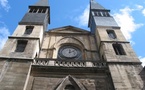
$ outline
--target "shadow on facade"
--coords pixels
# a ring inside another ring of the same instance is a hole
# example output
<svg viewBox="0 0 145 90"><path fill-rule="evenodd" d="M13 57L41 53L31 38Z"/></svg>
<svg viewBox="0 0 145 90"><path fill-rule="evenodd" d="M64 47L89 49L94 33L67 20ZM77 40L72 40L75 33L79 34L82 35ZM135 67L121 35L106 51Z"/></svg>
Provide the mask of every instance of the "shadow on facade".
<svg viewBox="0 0 145 90"><path fill-rule="evenodd" d="M143 80L144 86L142 90L145 90L145 66L139 74L142 80Z"/></svg>

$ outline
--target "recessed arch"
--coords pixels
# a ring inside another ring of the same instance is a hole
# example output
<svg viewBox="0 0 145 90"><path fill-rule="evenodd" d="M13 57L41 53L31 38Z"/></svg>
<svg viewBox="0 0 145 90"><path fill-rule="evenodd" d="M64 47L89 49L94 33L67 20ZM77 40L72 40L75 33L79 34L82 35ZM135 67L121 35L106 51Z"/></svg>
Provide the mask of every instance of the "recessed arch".
<svg viewBox="0 0 145 90"><path fill-rule="evenodd" d="M83 43L79 40L73 37L63 37L65 38L61 38L58 42L54 44L54 48L58 48L62 46L62 45L66 45L70 44L80 48L81 49L85 49L85 47Z"/></svg>
<svg viewBox="0 0 145 90"><path fill-rule="evenodd" d="M70 90L86 90L86 89L82 83L80 82L79 81L79 80L70 75L69 75L64 78L58 83L54 89L55 90L68 90L66 89ZM69 89L69 88L70 88L71 89ZM75 88L76 89L74 89L74 88Z"/></svg>
<svg viewBox="0 0 145 90"><path fill-rule="evenodd" d="M73 85L69 84L65 86L64 90L75 90L75 87Z"/></svg>
<svg viewBox="0 0 145 90"><path fill-rule="evenodd" d="M85 45L79 40L73 37L65 37L63 38L62 38L55 43L51 48L54 48L55 49L53 53L57 53L52 57L57 58L58 56L58 52L61 47L65 45L74 46L80 49L82 53L82 59L86 58L85 57L84 53L85 47Z"/></svg>

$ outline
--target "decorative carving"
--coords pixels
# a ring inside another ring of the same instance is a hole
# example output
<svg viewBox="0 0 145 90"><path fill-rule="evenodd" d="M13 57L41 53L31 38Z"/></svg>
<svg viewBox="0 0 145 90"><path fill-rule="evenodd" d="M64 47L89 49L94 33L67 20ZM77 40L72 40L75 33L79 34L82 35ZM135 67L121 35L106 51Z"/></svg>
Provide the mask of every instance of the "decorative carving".
<svg viewBox="0 0 145 90"><path fill-rule="evenodd" d="M61 60L49 59L51 60L45 59L36 59L35 61L34 59L32 65L45 66L56 66L71 67L91 67L102 68L106 68L107 66L105 62L92 61L86 60L81 61L71 60Z"/></svg>

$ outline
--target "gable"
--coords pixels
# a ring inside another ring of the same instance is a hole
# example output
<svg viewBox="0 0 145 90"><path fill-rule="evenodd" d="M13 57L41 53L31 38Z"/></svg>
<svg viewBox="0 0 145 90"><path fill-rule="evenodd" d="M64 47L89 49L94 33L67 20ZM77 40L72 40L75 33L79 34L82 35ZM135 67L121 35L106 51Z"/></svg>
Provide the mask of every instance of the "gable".
<svg viewBox="0 0 145 90"><path fill-rule="evenodd" d="M62 27L49 30L48 33L67 33L65 34L69 33L72 34L70 33L74 34L72 33L79 34L89 34L90 32L86 30L72 26L66 26Z"/></svg>
<svg viewBox="0 0 145 90"><path fill-rule="evenodd" d="M86 90L86 88L76 79L70 75L68 76L67 76L59 83L58 84L56 88L54 89L57 90L64 90L65 86L69 85L74 86L75 89L72 90Z"/></svg>

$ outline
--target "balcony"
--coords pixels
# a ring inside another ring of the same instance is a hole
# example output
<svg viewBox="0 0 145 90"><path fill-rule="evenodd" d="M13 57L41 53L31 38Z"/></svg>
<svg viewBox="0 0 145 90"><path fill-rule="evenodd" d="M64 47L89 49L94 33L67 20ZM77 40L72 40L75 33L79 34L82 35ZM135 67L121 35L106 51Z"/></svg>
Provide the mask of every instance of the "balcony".
<svg viewBox="0 0 145 90"><path fill-rule="evenodd" d="M60 60L54 59L40 58L36 58L38 59L34 59L32 65L33 66L45 66L43 67L47 66L48 68L48 66L57 67L79 67L83 68L84 67L89 67L87 68L91 67L103 69L103 68L107 68L106 62L99 61L89 60Z"/></svg>

